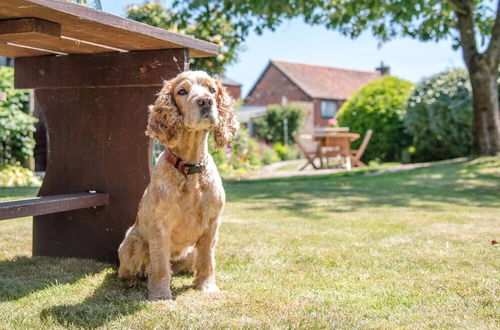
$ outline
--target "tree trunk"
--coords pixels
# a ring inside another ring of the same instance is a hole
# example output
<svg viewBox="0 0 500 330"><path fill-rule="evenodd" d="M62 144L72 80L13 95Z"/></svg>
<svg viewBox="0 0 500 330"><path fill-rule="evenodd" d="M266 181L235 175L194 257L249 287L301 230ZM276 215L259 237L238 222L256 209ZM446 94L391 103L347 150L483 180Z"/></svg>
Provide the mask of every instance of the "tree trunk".
<svg viewBox="0 0 500 330"><path fill-rule="evenodd" d="M470 80L472 88L474 113L473 118L473 154L478 155L495 155L500 154L500 118L499 99L497 79L498 73L497 69L491 70L485 62L481 61L475 61L468 67Z"/></svg>
<svg viewBox="0 0 500 330"><path fill-rule="evenodd" d="M500 55L500 2L498 2L498 7L494 25L492 30L490 42L485 53L480 53L477 48L475 23L474 20L474 8L475 2L471 0L449 0L455 8L455 13L458 19L457 26L460 36L464 60L468 69L472 89L474 114L473 115L473 154L478 155L495 155L500 154L500 120L499 97L497 80L498 74Z"/></svg>

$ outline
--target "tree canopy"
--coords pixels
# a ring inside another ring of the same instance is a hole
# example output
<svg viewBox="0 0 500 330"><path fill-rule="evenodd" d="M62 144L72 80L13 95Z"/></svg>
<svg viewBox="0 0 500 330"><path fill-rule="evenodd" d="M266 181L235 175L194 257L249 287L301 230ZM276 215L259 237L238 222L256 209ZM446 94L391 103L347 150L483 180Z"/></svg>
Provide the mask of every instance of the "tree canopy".
<svg viewBox="0 0 500 330"><path fill-rule="evenodd" d="M335 29L344 35L351 37L357 37L364 31L369 31L381 41L387 41L398 36L407 36L426 41L431 40L435 41L449 37L454 38L458 47L460 38L458 34L454 3L469 2L468 0L445 1L441 0L414 0L410 1L392 0L333 0L329 1L317 0L291 0L254 1L208 0L191 0L185 1L175 0L172 5L180 13L197 21L209 20L211 13L217 12L234 25L244 38L253 27L257 33L261 33L266 29L275 30L283 21L296 17L302 17L306 23L313 25L321 25L331 29ZM487 36L491 34L496 14L492 7L494 1L488 0L472 0L474 5L473 16L482 45L486 44Z"/></svg>
<svg viewBox="0 0 500 330"><path fill-rule="evenodd" d="M368 31L383 43L399 36L405 36L424 41L436 41L447 38L453 39L455 48L461 47L465 64L467 66L472 89L474 113L473 118L473 153L493 155L500 152L500 115L497 84L496 80L500 58L500 17L499 13L500 1L486 0L408 0L291 0L254 1L211 0L174 0L173 6L181 16L199 22L210 21L212 16L219 17L231 24L240 35L243 40L253 28L258 34L267 29L275 30L283 21L301 16L307 24L322 25L353 38L357 37L364 31Z"/></svg>
<svg viewBox="0 0 500 330"><path fill-rule="evenodd" d="M237 54L242 48L241 44L242 42L241 31L230 23L224 13L208 9L205 13L208 17L197 21L193 15L188 12L180 12L176 11L175 6L170 9L165 8L158 0L154 1L146 1L141 5L129 5L126 10L128 18L154 26L189 35L199 39L214 43L219 46L219 53L217 57L212 57L192 59L191 68L205 71L215 74L223 74L227 65L233 63L237 60Z"/></svg>

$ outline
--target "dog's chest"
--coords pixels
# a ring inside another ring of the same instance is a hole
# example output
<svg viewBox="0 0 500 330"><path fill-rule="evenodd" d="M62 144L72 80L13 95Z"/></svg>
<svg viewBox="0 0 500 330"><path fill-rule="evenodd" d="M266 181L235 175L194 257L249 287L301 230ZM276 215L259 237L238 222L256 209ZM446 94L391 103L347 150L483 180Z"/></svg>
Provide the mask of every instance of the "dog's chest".
<svg viewBox="0 0 500 330"><path fill-rule="evenodd" d="M198 185L193 187L186 187L179 195L178 203L181 214L175 218L171 233L171 239L176 248L183 249L188 246L194 245L205 232L209 229L210 223L218 214L222 206L220 203L216 203L219 199L213 191L204 189Z"/></svg>

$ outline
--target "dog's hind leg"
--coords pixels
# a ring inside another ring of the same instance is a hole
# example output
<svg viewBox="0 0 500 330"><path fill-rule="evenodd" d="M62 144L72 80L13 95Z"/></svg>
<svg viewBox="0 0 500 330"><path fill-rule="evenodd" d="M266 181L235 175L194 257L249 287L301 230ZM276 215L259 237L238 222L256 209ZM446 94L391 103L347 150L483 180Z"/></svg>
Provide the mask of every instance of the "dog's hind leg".
<svg viewBox="0 0 500 330"><path fill-rule="evenodd" d="M143 275L144 267L144 263L147 256L148 249L147 248L147 244L140 235L136 224L134 224L127 232L123 241L118 249L118 253L120 264L118 272L119 278L124 279L128 286L133 286L137 283L138 277Z"/></svg>

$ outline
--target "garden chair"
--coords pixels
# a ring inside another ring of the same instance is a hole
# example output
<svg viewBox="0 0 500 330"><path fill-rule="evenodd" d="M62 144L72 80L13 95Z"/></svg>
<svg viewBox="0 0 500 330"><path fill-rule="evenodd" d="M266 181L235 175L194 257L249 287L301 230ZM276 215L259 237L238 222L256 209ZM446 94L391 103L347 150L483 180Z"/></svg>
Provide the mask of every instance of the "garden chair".
<svg viewBox="0 0 500 330"><path fill-rule="evenodd" d="M304 170L310 163L314 169L320 169L314 162L315 159L319 157L318 149L319 145L318 143L312 140L312 136L308 135L300 135L296 133L298 132L293 132L292 135L297 146L301 152L307 160L306 164L300 168L300 171Z"/></svg>
<svg viewBox="0 0 500 330"><path fill-rule="evenodd" d="M359 149L355 150L351 150L351 153L352 157L351 162L352 166L356 166L363 167L367 165L365 164L360 160L363 155L366 148L373 133L373 130L369 129L366 133L361 144Z"/></svg>

